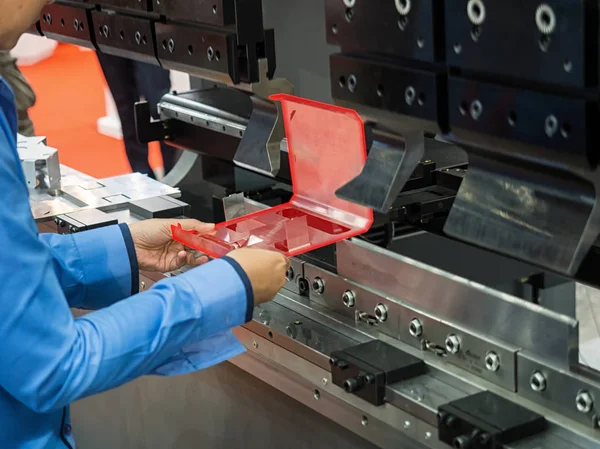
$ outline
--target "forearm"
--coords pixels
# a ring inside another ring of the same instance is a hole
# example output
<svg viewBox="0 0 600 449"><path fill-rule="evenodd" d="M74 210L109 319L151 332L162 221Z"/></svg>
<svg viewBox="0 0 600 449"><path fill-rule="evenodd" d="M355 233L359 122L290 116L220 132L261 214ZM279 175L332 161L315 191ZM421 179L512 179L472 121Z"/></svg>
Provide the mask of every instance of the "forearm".
<svg viewBox="0 0 600 449"><path fill-rule="evenodd" d="M20 400L35 410L44 411L59 408L78 399L118 386L139 376L156 372L161 373L160 366L170 362L186 345L207 339L243 323L247 315L247 289L237 273L227 261L216 261L177 277L162 281L146 292L102 310L68 322L65 317L46 326L36 327L29 339L32 344L18 348L12 347L11 358L3 358L3 365L12 367L10 371L0 375L0 384ZM196 360L197 368L204 361ZM12 338L8 343L18 344Z"/></svg>
<svg viewBox="0 0 600 449"><path fill-rule="evenodd" d="M119 225L69 235L41 234L38 238L50 251L54 268L70 307L90 309L94 310L105 307L138 292L139 274L132 240L127 225Z"/></svg>

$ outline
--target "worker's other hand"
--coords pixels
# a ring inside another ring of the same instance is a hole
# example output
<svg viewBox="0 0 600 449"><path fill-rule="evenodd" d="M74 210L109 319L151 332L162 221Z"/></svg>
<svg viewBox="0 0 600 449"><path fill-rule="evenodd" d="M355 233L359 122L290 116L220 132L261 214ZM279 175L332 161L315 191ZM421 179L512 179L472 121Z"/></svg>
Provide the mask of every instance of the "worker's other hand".
<svg viewBox="0 0 600 449"><path fill-rule="evenodd" d="M280 253L258 249L250 249L246 248L233 251L227 255L238 262L248 276L253 289L255 306L262 303L272 300L284 285L286 281L286 274L290 264L288 259Z"/></svg>
<svg viewBox="0 0 600 449"><path fill-rule="evenodd" d="M202 233L208 232L214 229L214 225L191 219L152 219L133 223L130 227L140 270L164 272L172 271L180 268L185 265L196 266L207 262L209 258L203 255L199 256L185 250L184 245L173 240L170 226L180 224L185 230L192 230Z"/></svg>

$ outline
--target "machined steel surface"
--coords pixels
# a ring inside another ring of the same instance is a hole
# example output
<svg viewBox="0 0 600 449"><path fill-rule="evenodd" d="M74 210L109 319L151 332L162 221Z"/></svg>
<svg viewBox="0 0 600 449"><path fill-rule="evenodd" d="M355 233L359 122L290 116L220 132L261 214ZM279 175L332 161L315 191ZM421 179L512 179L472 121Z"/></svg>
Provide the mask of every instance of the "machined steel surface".
<svg viewBox="0 0 600 449"><path fill-rule="evenodd" d="M577 354L578 328L577 320L462 278L358 240L344 241L337 244L337 267L340 275L357 283L377 290L421 309L490 337L527 350L557 365L567 367L577 360Z"/></svg>
<svg viewBox="0 0 600 449"><path fill-rule="evenodd" d="M46 190L30 189L30 206L36 221L42 221L51 219L58 215L94 208L104 211L108 211L118 209L133 201L159 196L166 196L179 197L180 193L179 189L168 186L138 173L127 174L98 180L61 164L61 189L54 195Z"/></svg>

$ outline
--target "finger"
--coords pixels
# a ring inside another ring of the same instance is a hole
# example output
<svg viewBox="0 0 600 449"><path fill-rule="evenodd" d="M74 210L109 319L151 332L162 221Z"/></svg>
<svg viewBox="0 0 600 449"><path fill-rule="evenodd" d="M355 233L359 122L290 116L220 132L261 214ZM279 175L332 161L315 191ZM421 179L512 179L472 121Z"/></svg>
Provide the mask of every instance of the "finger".
<svg viewBox="0 0 600 449"><path fill-rule="evenodd" d="M198 220L192 219L181 219L183 220L178 220L178 224L179 223L183 229L196 231L201 233L208 232L214 229L215 225L211 223L205 223Z"/></svg>
<svg viewBox="0 0 600 449"><path fill-rule="evenodd" d="M201 253L197 252L191 252L183 251L183 263L190 266L198 266L208 262L209 258L205 255Z"/></svg>

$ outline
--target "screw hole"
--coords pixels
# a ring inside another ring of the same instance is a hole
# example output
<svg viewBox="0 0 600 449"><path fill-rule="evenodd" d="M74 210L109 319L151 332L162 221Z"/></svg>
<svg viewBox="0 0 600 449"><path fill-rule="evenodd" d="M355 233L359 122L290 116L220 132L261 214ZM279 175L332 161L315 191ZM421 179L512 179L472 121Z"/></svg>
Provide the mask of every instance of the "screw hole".
<svg viewBox="0 0 600 449"><path fill-rule="evenodd" d="M218 11L217 5L213 5L212 10L213 14L216 15Z"/></svg>
<svg viewBox="0 0 600 449"><path fill-rule="evenodd" d="M516 112L511 110L508 115L508 122L511 127L514 127L516 124L517 118L517 116Z"/></svg>
<svg viewBox="0 0 600 449"><path fill-rule="evenodd" d="M337 34L339 30L338 31L338 27L335 23L333 26L332 24L331 30L333 34Z"/></svg>
<svg viewBox="0 0 600 449"><path fill-rule="evenodd" d="M379 84L377 87L377 94L379 97L383 97L384 93L384 89L383 85Z"/></svg>
<svg viewBox="0 0 600 449"><path fill-rule="evenodd" d="M357 80L355 76L356 75L350 75L348 79L348 90L349 88L350 92L354 92L356 88L357 84Z"/></svg>
<svg viewBox="0 0 600 449"><path fill-rule="evenodd" d="M568 58L566 58L564 64L564 68L565 72L570 73L572 70L572 61Z"/></svg>
<svg viewBox="0 0 600 449"><path fill-rule="evenodd" d="M462 115L466 115L468 108L468 106L466 102L464 101L462 101L459 106L459 111L461 114Z"/></svg>
<svg viewBox="0 0 600 449"><path fill-rule="evenodd" d="M354 13L352 8L347 8L345 12L345 17L347 22L349 23L352 21Z"/></svg>
<svg viewBox="0 0 600 449"><path fill-rule="evenodd" d="M424 48L425 44L425 42L424 38L420 37L417 40L417 44L418 48Z"/></svg>
<svg viewBox="0 0 600 449"><path fill-rule="evenodd" d="M563 138L567 139L569 136L571 131L571 127L569 123L567 122L566 122L562 125L561 130L561 134Z"/></svg>
<svg viewBox="0 0 600 449"><path fill-rule="evenodd" d="M125 36L125 34L123 30L121 30L119 34L120 35L120 39L123 40L124 40Z"/></svg>
<svg viewBox="0 0 600 449"><path fill-rule="evenodd" d="M61 18L60 20L61 26L63 26L64 28L65 24L64 18ZM78 28L77 26L76 29Z"/></svg>
<svg viewBox="0 0 600 449"><path fill-rule="evenodd" d="M206 121L206 126L210 126L210 122L208 121Z"/></svg>
<svg viewBox="0 0 600 449"><path fill-rule="evenodd" d="M84 30L84 24L81 22L80 21L79 28L80 30Z"/></svg>
<svg viewBox="0 0 600 449"><path fill-rule="evenodd" d="M269 330L268 335L271 340L273 338L273 334L272 331L270 331Z"/></svg>
<svg viewBox="0 0 600 449"><path fill-rule="evenodd" d="M214 50L210 45L207 50L207 57L211 62L214 58L214 54L215 56Z"/></svg>
<svg viewBox="0 0 600 449"><path fill-rule="evenodd" d="M346 86L346 78L344 76L340 76L339 81L339 86L343 88Z"/></svg>
<svg viewBox="0 0 600 449"><path fill-rule="evenodd" d="M397 22L398 24L398 26L401 31L405 31L406 28L408 24L409 20L407 16L403 16L399 18Z"/></svg>
<svg viewBox="0 0 600 449"><path fill-rule="evenodd" d="M227 129L226 126L222 126L222 130L224 133Z"/></svg>
<svg viewBox="0 0 600 449"><path fill-rule="evenodd" d="M142 37L142 42L145 46L147 43L147 38L144 34Z"/></svg>
<svg viewBox="0 0 600 449"><path fill-rule="evenodd" d="M221 57L220 51L217 50L215 53L215 57L216 61L219 61Z"/></svg>
<svg viewBox="0 0 600 449"><path fill-rule="evenodd" d="M544 52L548 52L551 41L551 37L547 35L541 35L539 39L539 46L541 51Z"/></svg>
<svg viewBox="0 0 600 449"><path fill-rule="evenodd" d="M472 39L474 42L478 42L480 38L481 34L481 27L476 25L472 27L471 34Z"/></svg>
<svg viewBox="0 0 600 449"><path fill-rule="evenodd" d="M314 391L314 395L313 395L316 400L320 399L320 394L319 390L315 389Z"/></svg>
<svg viewBox="0 0 600 449"><path fill-rule="evenodd" d="M167 48L167 41L165 40L162 41L162 46L163 50L166 50Z"/></svg>
<svg viewBox="0 0 600 449"><path fill-rule="evenodd" d="M419 93L418 98L418 104L421 106L423 106L425 102L425 94L423 93Z"/></svg>
<svg viewBox="0 0 600 449"><path fill-rule="evenodd" d="M188 53L190 56L193 55L194 51L193 47L194 46L190 45L188 47Z"/></svg>

